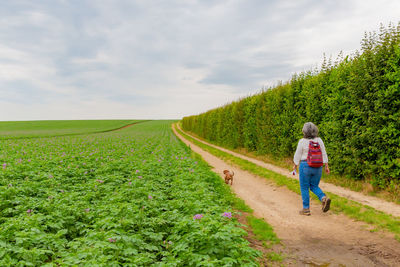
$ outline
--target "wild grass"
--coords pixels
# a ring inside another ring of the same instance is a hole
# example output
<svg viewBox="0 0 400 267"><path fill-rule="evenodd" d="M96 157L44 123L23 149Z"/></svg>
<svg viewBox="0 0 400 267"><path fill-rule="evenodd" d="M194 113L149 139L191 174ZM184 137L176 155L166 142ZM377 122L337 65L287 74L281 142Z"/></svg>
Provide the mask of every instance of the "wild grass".
<svg viewBox="0 0 400 267"><path fill-rule="evenodd" d="M280 240L276 235L273 230L272 226L267 223L264 219L256 218L255 216L251 215L247 217L247 220L252 229L253 232L258 240L263 241L265 246L268 247L275 244L279 244Z"/></svg>

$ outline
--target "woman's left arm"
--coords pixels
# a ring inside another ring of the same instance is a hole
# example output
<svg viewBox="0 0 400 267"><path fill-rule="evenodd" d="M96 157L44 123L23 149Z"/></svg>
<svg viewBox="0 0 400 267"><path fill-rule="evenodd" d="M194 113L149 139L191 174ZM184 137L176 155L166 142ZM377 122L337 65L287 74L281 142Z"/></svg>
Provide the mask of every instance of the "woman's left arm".
<svg viewBox="0 0 400 267"><path fill-rule="evenodd" d="M323 158L323 162L325 165L325 170L328 175L330 172L328 161L328 158L324 143L323 142L321 138L320 140L320 145Z"/></svg>
<svg viewBox="0 0 400 267"><path fill-rule="evenodd" d="M321 138L319 138L318 142L320 145L321 150L323 159L323 163L328 163L328 158L324 143Z"/></svg>

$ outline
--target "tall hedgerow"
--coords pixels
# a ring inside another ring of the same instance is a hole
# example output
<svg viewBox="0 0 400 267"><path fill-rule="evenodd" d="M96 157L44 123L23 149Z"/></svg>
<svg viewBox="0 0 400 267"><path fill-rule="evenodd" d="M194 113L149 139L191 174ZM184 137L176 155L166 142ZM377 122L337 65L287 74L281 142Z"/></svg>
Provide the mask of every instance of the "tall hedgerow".
<svg viewBox="0 0 400 267"><path fill-rule="evenodd" d="M196 116L185 117L182 121L183 128L224 146L234 148L242 147L260 154L269 154L281 157L291 157L301 136L302 125L308 121L312 121L320 127L320 135L325 141L333 172L357 179L367 179L381 188L398 186L400 182L400 22L398 26L381 27L378 33L366 33L361 43L361 50L353 55L339 58L334 64L324 59L321 69L295 74L288 82L254 95Z"/></svg>

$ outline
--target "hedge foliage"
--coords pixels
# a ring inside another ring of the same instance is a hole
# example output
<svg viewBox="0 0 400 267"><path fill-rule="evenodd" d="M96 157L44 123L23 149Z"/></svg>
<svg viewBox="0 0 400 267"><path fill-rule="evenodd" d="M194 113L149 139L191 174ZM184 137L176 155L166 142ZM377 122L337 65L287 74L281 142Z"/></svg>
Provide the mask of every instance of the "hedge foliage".
<svg viewBox="0 0 400 267"><path fill-rule="evenodd" d="M302 136L302 127L305 122L311 121L318 125L321 137L325 142L330 162L331 170L335 173L344 175L357 179L367 179L375 185L383 188L400 185L400 22L397 26L381 27L378 33L366 33L361 43L361 51L346 57L339 55L337 62L325 59L320 70L304 72L293 76L287 83L265 90L260 93L198 115L183 118L182 123L184 129L195 133L204 138L226 147L235 148L245 148L250 151L255 151L259 154L268 154L283 158L293 156L298 141Z"/></svg>

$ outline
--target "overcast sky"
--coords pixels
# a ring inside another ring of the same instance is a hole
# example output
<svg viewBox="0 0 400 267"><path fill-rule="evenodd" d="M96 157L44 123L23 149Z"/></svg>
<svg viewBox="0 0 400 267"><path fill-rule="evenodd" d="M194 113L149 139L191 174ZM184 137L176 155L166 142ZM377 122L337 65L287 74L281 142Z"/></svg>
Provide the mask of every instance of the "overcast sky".
<svg viewBox="0 0 400 267"><path fill-rule="evenodd" d="M275 85L279 80L286 81L295 73L305 71L321 65L324 53L336 57L341 50L347 55L358 50L365 31L377 31L381 22L387 26L390 21L396 24L400 21L400 0L233 0L229 1L197 0L36 0L0 1L0 120L85 119L179 119L185 116L198 114L260 91L261 87Z"/></svg>

